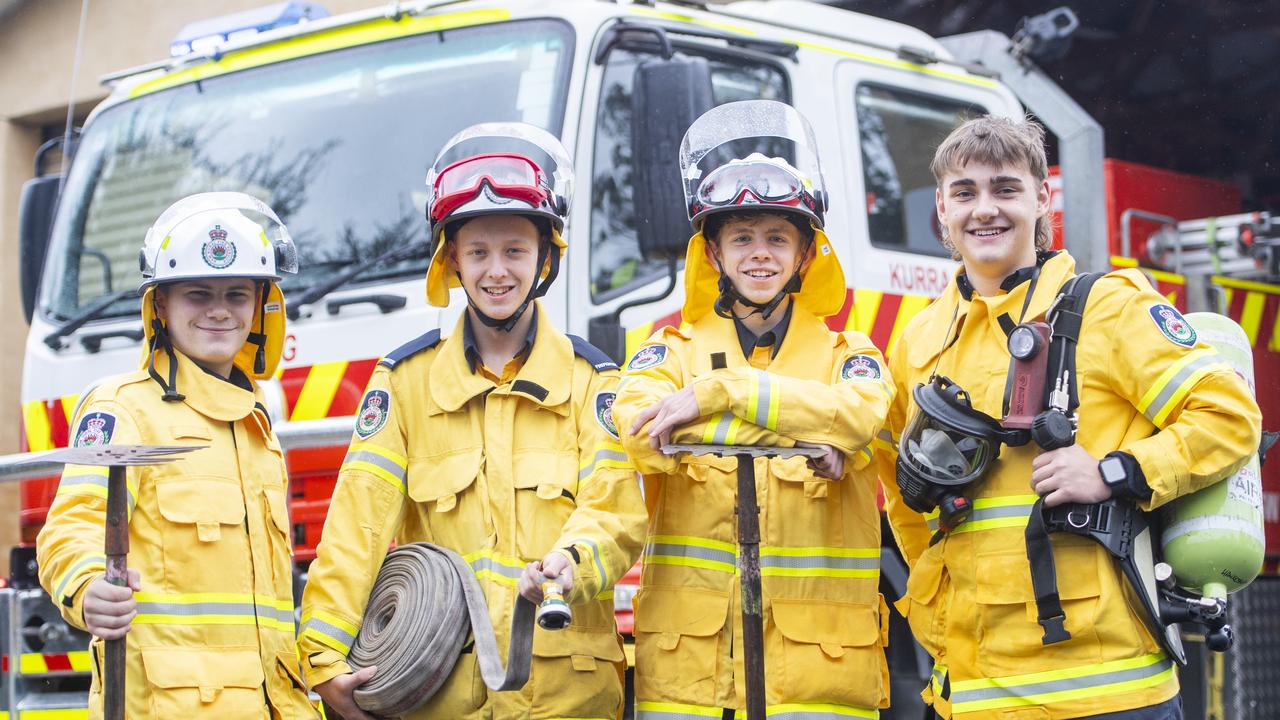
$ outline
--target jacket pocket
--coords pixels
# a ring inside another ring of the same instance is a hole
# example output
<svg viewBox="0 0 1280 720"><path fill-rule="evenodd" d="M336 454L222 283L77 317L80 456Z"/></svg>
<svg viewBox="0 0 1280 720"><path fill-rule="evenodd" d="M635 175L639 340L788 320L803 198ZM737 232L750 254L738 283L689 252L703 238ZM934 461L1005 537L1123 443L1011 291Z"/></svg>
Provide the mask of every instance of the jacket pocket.
<svg viewBox="0 0 1280 720"><path fill-rule="evenodd" d="M292 588L292 574L291 559L293 552L290 521L286 496L282 489L266 487L263 500L268 516L265 520L269 536L269 544L271 548L271 561L277 589Z"/></svg>
<svg viewBox="0 0 1280 720"><path fill-rule="evenodd" d="M976 556L978 620L978 665L991 678L1046 669L1039 660L1048 652L1053 656L1055 666L1095 664L1102 661L1100 640L1097 628L1100 588L1098 558L1099 548L1093 541L1059 534L1053 540L1058 589L1070 639L1048 646L1043 645L1043 629L1038 623L1038 609L1030 577L1029 563L1024 548L982 551Z"/></svg>
<svg viewBox="0 0 1280 720"><path fill-rule="evenodd" d="M224 566L228 557L247 557L247 534L241 529L245 522L244 498L239 484L233 481L205 477L162 482L155 485L158 509L165 522L161 530L166 578L180 586L184 584L182 578L196 577L206 572L207 568Z"/></svg>
<svg viewBox="0 0 1280 720"><path fill-rule="evenodd" d="M771 601L772 628L777 634L770 645L781 650L766 677L783 702L822 701L873 709L888 701L888 670L882 646L882 614L879 605L858 604L806 599L775 599Z"/></svg>
<svg viewBox="0 0 1280 720"><path fill-rule="evenodd" d="M484 541L485 513L484 500L475 489L484 462L483 449L471 448L440 455L410 459L408 465L408 494L411 499L423 505L425 512L418 513L428 527L431 542L447 547L456 548L479 547Z"/></svg>
<svg viewBox="0 0 1280 720"><path fill-rule="evenodd" d="M688 474L694 481L703 482L725 478L736 479L737 459L733 457L721 457L708 454L706 455L691 455L687 461ZM758 478L763 477L759 473Z"/></svg>
<svg viewBox="0 0 1280 720"><path fill-rule="evenodd" d="M722 660L728 661L727 652L721 653L722 630L728 618L729 598L728 592L697 588L642 587L634 599L635 615L637 697L668 698L673 701L705 704L705 700L715 696L717 676L732 670L720 667Z"/></svg>
<svg viewBox="0 0 1280 720"><path fill-rule="evenodd" d="M289 720L307 718L317 718L318 714L311 705L308 698L306 685L300 673L298 658L294 653L281 651L276 654L276 664L272 681L268 687L268 697L272 707L282 720Z"/></svg>
<svg viewBox="0 0 1280 720"><path fill-rule="evenodd" d="M263 718L268 714L263 690L264 676L261 659L256 648L224 647L208 647L198 650L179 648L143 647L141 651L154 718L208 717Z"/></svg>
<svg viewBox="0 0 1280 720"><path fill-rule="evenodd" d="M614 630L583 630L570 627L560 631L535 630L532 677L543 678L543 682L532 682L532 699L530 713L533 717L583 717L596 718L617 717L622 705L623 697L619 671L624 660L620 638ZM546 678L557 678L549 683Z"/></svg>
<svg viewBox="0 0 1280 720"><path fill-rule="evenodd" d="M577 453L549 450L524 450L516 453L513 459L515 497L517 548L521 556L530 559L540 559L547 553L558 538L565 523L576 507L577 483Z"/></svg>
<svg viewBox="0 0 1280 720"><path fill-rule="evenodd" d="M944 574L941 547L928 549L923 553L909 573L906 593L894 605L907 620L914 636L933 657L938 656L945 642L943 635L945 631L945 609L941 607L940 590Z"/></svg>

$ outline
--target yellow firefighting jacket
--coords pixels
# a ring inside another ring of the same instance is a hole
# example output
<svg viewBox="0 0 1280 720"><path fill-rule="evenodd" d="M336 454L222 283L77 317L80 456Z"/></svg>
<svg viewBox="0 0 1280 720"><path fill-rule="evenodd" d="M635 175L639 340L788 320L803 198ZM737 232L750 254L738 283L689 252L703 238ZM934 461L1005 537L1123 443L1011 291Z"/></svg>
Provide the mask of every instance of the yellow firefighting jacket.
<svg viewBox="0 0 1280 720"><path fill-rule="evenodd" d="M296 657L286 470L281 449L270 427L260 394L208 374L178 352L177 386L186 397L184 402L162 402L162 389L142 370L105 380L91 392L78 413L74 441L79 446L108 443L209 446L167 464L128 468L130 539L129 566L140 571L142 591L135 593L138 613L127 636L126 715L131 718L235 717L240 718L317 718L307 700ZM83 606L86 586L105 572L104 529L108 468L67 465L37 544L40 579L70 624L84 629ZM103 644L96 637L91 644L93 664L89 706L91 717L102 717ZM167 378L168 355L157 353L157 370Z"/></svg>
<svg viewBox="0 0 1280 720"><path fill-rule="evenodd" d="M888 420L894 436L876 442L890 523L911 569L906 596L898 602L916 637L935 659L935 676L922 695L944 716L968 720L1078 717L1147 706L1169 699L1179 691L1174 668L1144 627L1136 603L1125 598L1126 579L1102 546L1087 538L1063 534L1052 535L1059 589L1071 640L1043 646L1024 540L1027 515L1037 498L1030 487L1031 463L1039 451L1033 443L1020 448L1005 447L985 478L969 488L974 510L970 519L932 547L928 545L937 517L917 514L904 505L893 477L897 436L914 410L911 389L927 380L934 367L969 392L974 407L998 419L1010 360L1000 319L1004 314L1017 323L1030 281L993 296L964 298L954 279L942 296L910 322L890 356L898 392ZM1087 301L1076 359L1080 400L1077 443L1098 459L1115 449L1132 454L1139 462L1153 493L1146 510L1223 478L1240 467L1257 447L1260 413L1245 382L1195 334L1137 270L1112 272L1096 281ZM1042 318L1063 285L1074 273L1074 260L1064 251L1044 262L1025 320Z"/></svg>
<svg viewBox="0 0 1280 720"><path fill-rule="evenodd" d="M831 445L846 453L844 476L834 482L814 475L803 457L755 461L760 520L767 705L770 713L809 712L873 718L889 699L884 649L887 639L887 610L878 592L880 534L875 482L868 445L882 425L893 390L879 353L862 333L835 333L797 302L777 355L758 347L745 359L732 321L708 312L686 330L662 328L630 359L614 411L625 447L644 476L650 516L641 587L635 600L637 718L719 717L719 708L745 708L735 515L736 460L708 455L670 458L651 449L647 429L628 435L638 412L691 383L705 419L678 431L675 442L792 445L796 440ZM711 354L724 353L727 368L712 371Z"/></svg>
<svg viewBox="0 0 1280 720"><path fill-rule="evenodd" d="M511 381L498 384L472 369L464 353L463 322L443 341L437 330L387 355L374 373L358 415L356 432L340 473L304 596L300 644L305 675L312 686L351 670L345 659L361 625L367 599L389 544L426 541L454 549L470 563L483 587L503 658L517 594L516 584L524 565L556 549L573 549L572 626L560 631L535 630L531 679L522 692L488 693L470 649L466 650L441 690L411 717L613 718L621 706L622 647L614 621L612 586L631 567L639 553L645 513L636 474L614 434L611 410L617 367L595 348L561 333L538 311L536 335L527 359Z"/></svg>

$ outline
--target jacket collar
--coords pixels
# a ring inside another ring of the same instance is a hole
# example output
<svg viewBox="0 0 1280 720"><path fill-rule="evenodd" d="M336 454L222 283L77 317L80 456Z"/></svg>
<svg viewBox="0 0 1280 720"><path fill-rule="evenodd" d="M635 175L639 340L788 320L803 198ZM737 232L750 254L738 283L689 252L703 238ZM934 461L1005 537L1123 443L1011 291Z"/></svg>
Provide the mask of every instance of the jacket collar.
<svg viewBox="0 0 1280 720"><path fill-rule="evenodd" d="M229 422L241 420L253 413L258 400L255 390L248 389L207 372L175 348L174 355L178 363L175 389L185 397L184 403L201 414L215 420ZM170 359L168 353L158 351L155 358L156 371L163 377L167 377Z"/></svg>
<svg viewBox="0 0 1280 720"><path fill-rule="evenodd" d="M512 382L501 391L522 396L542 406L555 409L563 414L569 411L564 406L569 397L570 383L566 381L566 371L572 367L574 356L572 345L568 338L556 330L535 300L535 327L533 344L523 365ZM434 403L444 412L455 412L476 396L495 390L496 385L481 374L472 372L467 356L464 327L465 313L459 320L452 334L443 341L438 357L429 370L429 386Z"/></svg>
<svg viewBox="0 0 1280 720"><path fill-rule="evenodd" d="M1009 322L1016 324L1022 315L1022 305L1031 286L1033 268L1025 268L1010 275L1002 286L1002 292L992 297L976 296L961 289L962 268L957 271L952 281L925 313L921 324L913 328L910 340L904 337L901 342L911 342L906 348L908 364L917 369L922 368L936 359L943 349L953 343L963 327L973 305L980 303L984 306L986 320L1004 333L999 317L1007 316L1006 326ZM1023 320L1028 321L1043 317L1056 298L1062 285L1075 274L1074 259L1065 251L1058 251L1044 260Z"/></svg>
<svg viewBox="0 0 1280 720"><path fill-rule="evenodd" d="M785 334L768 367L769 371L802 378L811 377L815 369L814 356L815 348L830 347L830 332L825 322L800 305L793 303ZM744 367L749 363L743 351L734 321L709 313L694 324L690 333L695 348L691 362L690 374L696 376L711 370L713 353L724 353L726 368ZM828 369L822 366L823 373Z"/></svg>

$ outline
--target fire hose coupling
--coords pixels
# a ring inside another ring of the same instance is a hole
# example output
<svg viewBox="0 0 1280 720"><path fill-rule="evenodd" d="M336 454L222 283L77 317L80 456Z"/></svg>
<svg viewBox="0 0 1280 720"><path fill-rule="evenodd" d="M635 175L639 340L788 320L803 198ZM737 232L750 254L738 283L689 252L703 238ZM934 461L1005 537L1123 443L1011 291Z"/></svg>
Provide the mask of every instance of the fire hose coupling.
<svg viewBox="0 0 1280 720"><path fill-rule="evenodd" d="M545 599L539 604L536 616L538 626L547 630L560 630L568 627L572 620L572 615L570 607L564 597L563 585L555 579L548 579L540 585Z"/></svg>

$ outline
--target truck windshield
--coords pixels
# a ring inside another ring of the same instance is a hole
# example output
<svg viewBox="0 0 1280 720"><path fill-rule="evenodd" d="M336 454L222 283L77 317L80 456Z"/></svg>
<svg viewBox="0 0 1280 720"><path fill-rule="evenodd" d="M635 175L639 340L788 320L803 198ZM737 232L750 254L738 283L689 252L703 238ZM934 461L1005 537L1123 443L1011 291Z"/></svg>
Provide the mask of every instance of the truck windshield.
<svg viewBox="0 0 1280 720"><path fill-rule="evenodd" d="M64 319L107 294L139 284L138 252L148 227L171 202L198 191L227 190L244 191L264 201L280 215L298 244L301 270L281 283L287 295L294 296L340 269L374 257L396 246L425 240L425 176L442 142L464 127L483 121L524 121L560 135L573 44L571 27L555 20L534 20L461 28L318 54L193 82L135 98L103 111L87 129L76 155L55 222L42 290L43 309L52 319ZM427 258L415 257L362 274L362 282L424 273ZM125 296L105 310L104 317L138 313L138 298Z"/></svg>

